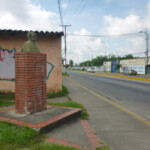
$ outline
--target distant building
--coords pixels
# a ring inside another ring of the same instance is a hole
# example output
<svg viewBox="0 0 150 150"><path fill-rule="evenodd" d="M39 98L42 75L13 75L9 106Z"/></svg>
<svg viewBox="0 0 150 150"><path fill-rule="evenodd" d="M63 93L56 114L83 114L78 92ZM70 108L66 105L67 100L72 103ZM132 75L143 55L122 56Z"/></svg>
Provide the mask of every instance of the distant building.
<svg viewBox="0 0 150 150"><path fill-rule="evenodd" d="M37 44L38 44L41 51L41 53L46 53L47 55L47 61L52 63L54 66L54 68L50 76L50 77L47 81L47 91L60 91L62 88L62 63L61 44L61 37L63 36L63 32L42 32L35 31L35 32L37 36ZM28 31L7 30L0 30L0 47L1 45L3 49L7 49L11 50L14 48L16 48L17 52L20 52L22 50L24 42L27 40L27 33ZM6 81L0 81L0 91L13 92L15 91L15 84L14 82Z"/></svg>
<svg viewBox="0 0 150 150"><path fill-rule="evenodd" d="M120 68L120 72L123 72L123 70L128 69L132 69L137 71L139 75L140 74L143 74L150 73L150 60L147 66L146 63L146 58L144 57L141 58L135 58L131 59L121 60L120 63L122 67Z"/></svg>
<svg viewBox="0 0 150 150"><path fill-rule="evenodd" d="M147 66L146 63L146 58L144 57L142 58L138 58L128 59L117 61L107 61L103 63L104 69L106 71L117 72L121 72L121 73L125 70L132 70L132 69L137 71L139 75L140 74L146 74L146 73L150 74L150 60L148 64ZM117 66L118 65L120 65L120 69L118 71ZM148 58L150 59L150 57Z"/></svg>
<svg viewBox="0 0 150 150"><path fill-rule="evenodd" d="M111 63L112 65L111 61L106 61L103 63L104 69L104 71L111 72Z"/></svg>

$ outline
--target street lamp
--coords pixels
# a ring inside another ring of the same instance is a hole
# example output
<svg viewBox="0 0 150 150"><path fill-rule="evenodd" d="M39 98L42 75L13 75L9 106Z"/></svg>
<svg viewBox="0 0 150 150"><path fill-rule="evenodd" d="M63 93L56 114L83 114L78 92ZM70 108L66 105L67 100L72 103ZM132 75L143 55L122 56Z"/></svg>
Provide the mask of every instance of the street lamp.
<svg viewBox="0 0 150 150"><path fill-rule="evenodd" d="M105 58L106 56L106 44L103 40L102 43L104 43L105 49Z"/></svg>
<svg viewBox="0 0 150 150"><path fill-rule="evenodd" d="M91 50L91 62L93 58L93 49L90 47L87 48Z"/></svg>
<svg viewBox="0 0 150 150"><path fill-rule="evenodd" d="M146 31L141 31L138 33L144 33L146 37L145 41L146 39L146 53L145 51L146 59L146 65L148 65L149 57L148 59L149 46L149 36L147 32L147 28Z"/></svg>

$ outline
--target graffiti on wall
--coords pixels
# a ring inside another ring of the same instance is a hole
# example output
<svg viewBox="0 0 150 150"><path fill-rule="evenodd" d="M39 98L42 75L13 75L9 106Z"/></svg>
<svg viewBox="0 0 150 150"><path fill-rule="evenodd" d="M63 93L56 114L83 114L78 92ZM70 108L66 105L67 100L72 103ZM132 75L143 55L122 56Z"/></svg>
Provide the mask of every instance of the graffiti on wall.
<svg viewBox="0 0 150 150"><path fill-rule="evenodd" d="M138 74L145 74L145 66L132 66L132 69L137 71Z"/></svg>
<svg viewBox="0 0 150 150"><path fill-rule="evenodd" d="M123 70L133 70L137 71L137 74L145 74L145 66L125 66Z"/></svg>
<svg viewBox="0 0 150 150"><path fill-rule="evenodd" d="M0 48L0 80L8 80L15 81L15 56L16 50L15 48L11 50L3 49ZM54 65L52 63L48 62L47 63L47 79L49 78L50 74L54 67Z"/></svg>
<svg viewBox="0 0 150 150"><path fill-rule="evenodd" d="M6 79L10 80L14 80L15 78L15 56L14 58L16 50L17 49L10 50L12 51L5 49L0 49L0 78L3 79L8 80Z"/></svg>

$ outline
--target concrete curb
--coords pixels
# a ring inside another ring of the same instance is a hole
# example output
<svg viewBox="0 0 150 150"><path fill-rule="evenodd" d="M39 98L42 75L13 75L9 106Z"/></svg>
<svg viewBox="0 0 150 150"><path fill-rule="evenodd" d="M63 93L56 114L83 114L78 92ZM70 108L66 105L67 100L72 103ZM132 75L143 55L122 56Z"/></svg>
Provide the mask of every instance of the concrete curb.
<svg viewBox="0 0 150 150"><path fill-rule="evenodd" d="M70 71L73 72L77 72L87 74L97 75L104 76L112 77L117 78L128 79L141 81L150 82L150 78L146 78L134 77L128 76L114 75L110 74L98 73L90 73L78 71Z"/></svg>
<svg viewBox="0 0 150 150"><path fill-rule="evenodd" d="M60 126L73 119L77 119L81 115L82 111L81 109L66 107L58 106L54 106L56 107L67 108L69 111L65 113L61 114L57 116L47 120L39 123L37 124L35 124L28 122L15 119L13 119L10 117L6 117L0 116L0 121L8 122L11 123L21 126L26 126L35 130L35 131L45 133L50 131L59 126ZM10 108L12 109L9 109L1 111L0 112L1 113L9 111L14 110L14 108Z"/></svg>

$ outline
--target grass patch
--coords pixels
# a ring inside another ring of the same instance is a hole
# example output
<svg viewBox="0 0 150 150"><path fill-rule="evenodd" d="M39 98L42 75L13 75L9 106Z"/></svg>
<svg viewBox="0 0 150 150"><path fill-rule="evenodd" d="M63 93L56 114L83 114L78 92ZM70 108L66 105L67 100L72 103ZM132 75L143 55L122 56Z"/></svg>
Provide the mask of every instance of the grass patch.
<svg viewBox="0 0 150 150"><path fill-rule="evenodd" d="M67 73L62 72L62 75L65 76L69 76L69 74Z"/></svg>
<svg viewBox="0 0 150 150"><path fill-rule="evenodd" d="M12 105L16 102L5 100L0 100L0 107L8 106L11 105Z"/></svg>
<svg viewBox="0 0 150 150"><path fill-rule="evenodd" d="M48 100L49 99L59 97L67 96L69 93L68 89L63 85L62 86L62 91L56 92L49 92L47 95Z"/></svg>
<svg viewBox="0 0 150 150"><path fill-rule="evenodd" d="M89 120L89 115L85 107L78 103L71 101L67 101L69 102L61 103L48 102L48 104L53 105L61 106L68 107L78 108L82 109L82 114L80 118L81 119L85 120Z"/></svg>
<svg viewBox="0 0 150 150"><path fill-rule="evenodd" d="M110 150L109 147L110 146L105 146L107 145L100 147L96 148L96 150Z"/></svg>
<svg viewBox="0 0 150 150"><path fill-rule="evenodd" d="M14 104L14 101L11 100L15 100L15 94L13 93L4 93L0 92L0 107L8 106Z"/></svg>
<svg viewBox="0 0 150 150"><path fill-rule="evenodd" d="M32 147L30 150L81 150L81 149L70 147L59 145L51 143L42 143L44 144L40 144Z"/></svg>
<svg viewBox="0 0 150 150"><path fill-rule="evenodd" d="M0 149L5 150L20 149L26 147L31 147L33 145L38 143L42 141L42 139L43 139L41 135L32 129L31 129L27 127L21 127L14 125L10 123L2 122L0 122Z"/></svg>
<svg viewBox="0 0 150 150"><path fill-rule="evenodd" d="M79 150L81 149L69 147L55 144L51 143L44 142L44 137L43 135L38 133L32 129L31 129L27 127L21 127L14 125L10 123L4 122L0 122L0 149L3 150L18 150L22 149L29 150Z"/></svg>
<svg viewBox="0 0 150 150"><path fill-rule="evenodd" d="M15 93L4 93L0 92L0 100L15 100Z"/></svg>

